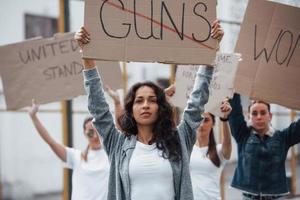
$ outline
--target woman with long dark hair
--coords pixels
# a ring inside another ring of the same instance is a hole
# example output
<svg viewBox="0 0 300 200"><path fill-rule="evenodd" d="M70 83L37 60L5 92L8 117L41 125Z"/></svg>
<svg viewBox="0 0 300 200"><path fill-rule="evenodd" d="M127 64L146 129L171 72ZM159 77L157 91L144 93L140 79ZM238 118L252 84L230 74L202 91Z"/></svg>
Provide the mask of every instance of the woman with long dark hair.
<svg viewBox="0 0 300 200"><path fill-rule="evenodd" d="M232 109L227 98L222 103L220 109L223 114L224 118L220 118L221 123L222 127L222 131L223 135L222 144L217 144L215 138L214 134L215 116L208 112L202 113L202 120L197 130L197 139L192 151L190 163L190 168L192 183L193 188L194 200L200 200L207 199L212 200L217 199L215 200L221 199L220 192L220 180L222 171L226 163L226 161L230 159L232 147L231 142L231 132L228 121L228 117ZM165 89L165 93L170 99L175 93L175 86L171 85L169 88Z"/></svg>
<svg viewBox="0 0 300 200"><path fill-rule="evenodd" d="M196 139L196 129L201 121L202 117L199 113L203 113L203 108L208 99L208 88L213 69L211 66L198 71L193 91L190 97L181 122L177 128L173 122L172 109L166 98L163 90L152 82L137 83L130 90L125 99L124 112L119 120L123 134L116 128L104 96L101 79L98 73L93 60L88 59L84 59L84 71L85 87L88 94L88 104L89 110L94 118L93 124L103 138L103 144L106 151L111 162L111 167L109 181L108 199L113 200L154 200L158 199L171 200L193 200L193 196L189 168L189 160L192 149ZM75 34L75 38L81 47L89 42L90 38L88 33L83 27ZM212 34L216 39L220 39L223 35L223 30L221 29L218 20L213 25Z"/></svg>
<svg viewBox="0 0 300 200"><path fill-rule="evenodd" d="M193 148L190 163L190 169L192 180L193 189L194 195L194 199L197 200L209 199L212 200L216 199L217 200L221 199L220 190L220 180L222 171L225 165L226 161L230 159L231 151L232 147L231 142L231 134L229 125L227 121L229 113L231 112L231 107L227 101L222 103L221 111L225 114L225 118L221 118L222 128L223 137L222 144L217 144L214 134L215 116L209 112L203 113L203 118L197 130L197 140Z"/></svg>

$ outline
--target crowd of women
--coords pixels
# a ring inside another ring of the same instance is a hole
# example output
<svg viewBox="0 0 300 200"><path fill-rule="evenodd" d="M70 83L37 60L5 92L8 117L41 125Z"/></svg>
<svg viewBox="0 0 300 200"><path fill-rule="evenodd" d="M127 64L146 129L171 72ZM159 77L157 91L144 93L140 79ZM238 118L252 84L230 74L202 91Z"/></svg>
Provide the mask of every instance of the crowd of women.
<svg viewBox="0 0 300 200"><path fill-rule="evenodd" d="M269 103L261 101L252 101L248 110L250 126L245 121L239 95L235 94L232 100L224 99L220 108L224 116L220 121L222 128L222 141L219 145L215 139L214 127L216 120L215 116L210 113L204 111L204 106L208 100L209 94L209 86L214 66L201 66L197 72L193 90L182 115L181 121L177 124L174 119L174 110L168 99L176 92L173 86L164 90L152 82L143 82L134 84L125 96L123 108L116 93L109 88L106 89L114 101L116 112L115 121L104 96L103 82L93 60L89 59L83 59L84 69L83 73L85 86L88 97L88 108L92 117L87 118L83 124L83 130L88 142L88 146L85 151L81 151L61 145L52 138L37 117L38 105L33 101L29 114L39 134L61 160L66 163L68 168L73 169L72 186L72 200L190 200L221 199L220 190L220 179L222 170L230 158L232 149L231 136L235 139L238 151L238 160L231 186L238 189L243 193L243 199L282 199L288 193L285 170L285 161L289 147L300 142L300 121L294 122L287 128L281 131L273 129L270 124L272 116ZM74 36L81 48L90 42L91 38L87 30L83 26ZM224 34L219 22L215 20L212 24L212 38L221 41Z"/></svg>

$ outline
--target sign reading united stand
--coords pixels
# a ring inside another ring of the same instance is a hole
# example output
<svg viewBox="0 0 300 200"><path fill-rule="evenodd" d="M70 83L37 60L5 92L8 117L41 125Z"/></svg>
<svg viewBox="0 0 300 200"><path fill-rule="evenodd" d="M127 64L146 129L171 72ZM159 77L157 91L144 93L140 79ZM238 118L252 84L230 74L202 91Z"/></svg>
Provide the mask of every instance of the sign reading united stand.
<svg viewBox="0 0 300 200"><path fill-rule="evenodd" d="M79 47L74 39L74 33L68 33L64 34L58 34L51 38L46 38L34 39L7 45L0 47L0 68L3 85L5 99L8 110L14 110L31 105L31 99L35 98L39 104L49 103L62 100L71 99L77 96L86 94L83 85L83 78L82 73L83 67ZM97 64L101 66L100 72L106 85L110 85L113 89L122 88L122 80L120 67L118 62L102 62Z"/></svg>
<svg viewBox="0 0 300 200"><path fill-rule="evenodd" d="M216 0L87 0L85 3L85 9L84 26L90 34L91 41L84 49L84 57L101 60L124 61L151 62L173 63L184 64L210 64L215 60L217 42L210 37L211 33L211 24L216 18Z"/></svg>

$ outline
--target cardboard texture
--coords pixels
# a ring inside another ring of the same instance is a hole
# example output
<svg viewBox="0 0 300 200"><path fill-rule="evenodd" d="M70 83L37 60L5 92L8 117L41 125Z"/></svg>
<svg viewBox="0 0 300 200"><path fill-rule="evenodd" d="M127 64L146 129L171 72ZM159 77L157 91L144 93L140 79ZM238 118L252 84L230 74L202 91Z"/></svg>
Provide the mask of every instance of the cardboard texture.
<svg viewBox="0 0 300 200"><path fill-rule="evenodd" d="M210 85L210 93L208 102L205 106L205 111L213 114L216 116L220 117L224 117L224 115L221 111L220 108L223 100L228 97L228 98L232 98L234 93L233 86L236 73L238 67L238 63L242 55L238 54L218 53L216 59L216 67L215 65L213 76Z"/></svg>
<svg viewBox="0 0 300 200"><path fill-rule="evenodd" d="M216 59L213 76L210 85L210 94L208 102L205 106L205 111L210 112L216 116L223 117L223 115L220 110L221 102L227 97L231 98L233 95L233 85L238 65L240 58L240 54L218 53ZM194 83L199 66L193 65L185 66L179 65L177 69L175 83L176 92L171 99L172 104L183 109L185 108L190 94L192 91Z"/></svg>
<svg viewBox="0 0 300 200"><path fill-rule="evenodd" d="M175 79L175 86L176 90L175 94L170 98L171 102L173 105L183 109L186 107L189 96L192 91L194 83L199 66L195 65L187 65L189 66L183 65L178 65L177 68Z"/></svg>
<svg viewBox="0 0 300 200"><path fill-rule="evenodd" d="M273 103L279 104L294 109L300 109L300 25L299 21L300 17L300 9L293 7L268 1L256 0L251 0L248 5L235 51L242 54L243 59L240 63L235 81L234 87L237 92L250 97L252 99L258 99Z"/></svg>
<svg viewBox="0 0 300 200"><path fill-rule="evenodd" d="M39 104L41 104L63 100L70 99L77 96L86 94L84 90L83 83L81 55L79 52L79 48L76 42L73 38L73 33L59 34L52 38L42 39L36 39L8 45L0 47L0 63L1 73L5 98L8 110L14 110L31 105L31 99L35 98ZM118 62L98 63L103 66L100 71L105 82L115 89L122 87L121 71Z"/></svg>
<svg viewBox="0 0 300 200"><path fill-rule="evenodd" d="M210 64L214 61L216 52L216 40L210 38L211 23L216 19L216 0L150 0L121 0L117 1L113 0L106 1L102 0L89 0L85 2L85 10L84 25L91 36L91 41L84 49L84 57L101 60L124 61L151 62L173 63L184 64Z"/></svg>

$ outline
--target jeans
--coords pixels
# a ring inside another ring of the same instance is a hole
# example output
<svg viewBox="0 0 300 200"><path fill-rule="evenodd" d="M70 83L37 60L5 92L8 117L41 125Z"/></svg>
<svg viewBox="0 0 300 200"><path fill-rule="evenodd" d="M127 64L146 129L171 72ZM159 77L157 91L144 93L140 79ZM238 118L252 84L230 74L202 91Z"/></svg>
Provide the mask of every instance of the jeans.
<svg viewBox="0 0 300 200"><path fill-rule="evenodd" d="M255 195L244 193L243 194L243 200L283 200L284 198L283 196L275 195L266 195L268 196L264 195L264 196L259 195Z"/></svg>

